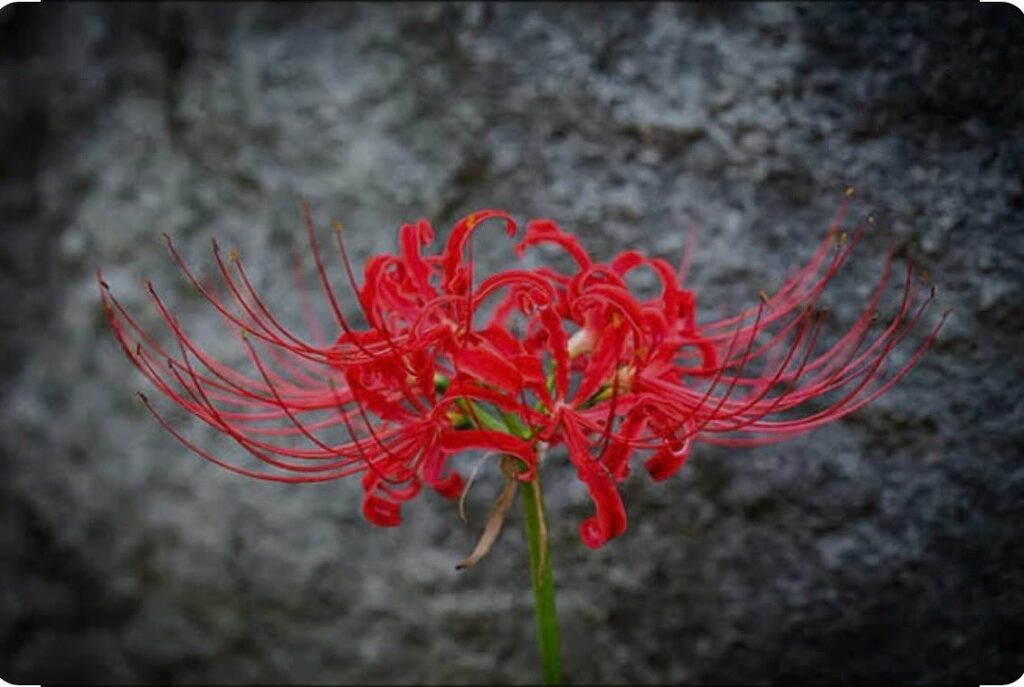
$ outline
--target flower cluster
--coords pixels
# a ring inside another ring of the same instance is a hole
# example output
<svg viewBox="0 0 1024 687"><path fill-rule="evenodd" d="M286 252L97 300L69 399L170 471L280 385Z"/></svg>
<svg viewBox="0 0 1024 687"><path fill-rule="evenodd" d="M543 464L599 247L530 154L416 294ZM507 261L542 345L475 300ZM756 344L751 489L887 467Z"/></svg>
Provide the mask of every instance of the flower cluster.
<svg viewBox="0 0 1024 687"><path fill-rule="evenodd" d="M891 250L878 280L853 326L829 346L818 345L824 313L814 306L826 285L849 255L864 230L863 222L849 237L839 229L844 206L808 262L754 306L726 319L698 323L694 292L683 287L689 248L679 268L629 249L606 263L594 261L576 238L547 219L530 220L514 246L517 254L544 243L558 247L575 265L569 274L547 267L505 269L475 280L471 238L486 223L514 238L518 227L507 212L483 209L457 222L439 253L427 253L435 234L426 219L399 227L397 252L366 259L360 287L345 249L340 224L333 234L348 285L359 304L358 323L345 316L329 277L306 205L302 209L319 283L336 325L333 338L307 341L282 326L256 292L236 252L225 258L214 241L213 252L222 286L195 276L167 236L167 247L184 274L238 336L252 367L246 372L229 367L205 351L186 333L150 283L148 294L175 341L169 351L142 328L99 277L101 296L109 323L127 356L151 383L177 405L235 441L263 465L247 467L220 459L186 438L142 395L145 405L170 433L201 457L245 476L284 482L314 482L361 474L364 517L380 526L398 525L401 504L417 495L423 484L451 499L465 490L465 479L450 464L451 455L474 448L516 462L515 479L534 481L542 448L561 443L596 509L578 528L584 544L596 548L626 530L626 513L616 486L628 475L635 454L653 480L666 480L683 465L695 440L734 446L768 443L791 437L851 413L886 391L915 364L936 336L941 320L900 367L888 371L882 363L915 325L934 296L915 279L908 259L900 304L891 320L880 323L876 310L893 266ZM657 295L641 299L628 288L627 274L646 269L657 279Z"/></svg>

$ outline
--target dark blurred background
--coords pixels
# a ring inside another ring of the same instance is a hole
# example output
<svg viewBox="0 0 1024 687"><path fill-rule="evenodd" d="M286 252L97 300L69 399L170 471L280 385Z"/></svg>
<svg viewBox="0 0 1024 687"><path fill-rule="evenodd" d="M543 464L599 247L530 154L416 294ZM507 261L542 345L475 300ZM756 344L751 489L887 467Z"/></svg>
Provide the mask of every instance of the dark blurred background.
<svg viewBox="0 0 1024 687"><path fill-rule="evenodd" d="M234 348L167 258L159 233L171 233L189 260L209 272L209 238L236 246L269 302L287 316L294 312L289 257L304 247L297 201L308 197L324 235L332 218L344 220L354 256L392 249L398 223L426 216L444 237L453 220L479 207L507 207L518 219L548 215L579 235L600 259L628 246L676 260L690 225L702 227L693 272L700 311L707 318L753 302L820 240L848 184L856 187L850 218L879 217L830 295L829 338L851 325L891 240L930 272L950 319L933 351L891 394L847 419L777 447L726 450L701 445L680 475L655 486L639 470L622 486L631 524L625 536L592 553L579 542L575 527L592 507L560 451L553 452L545 476L567 675L572 682L992 684L1014 681L1024 669L1024 553L1018 537L1023 514L1024 198L1024 15L1006 4L458 4L48 4L7 6L0 14L0 461L0 675L11 682L523 683L537 679L531 603L518 508L495 550L474 569L457 574L452 566L471 549L501 478L485 473L469 496L470 528L458 521L455 505L427 493L405 508L402 527L383 531L361 520L357 481L290 487L233 477L191 456L151 421L133 392L145 386L104 327L93 278L98 265L120 298L148 325L157 324L138 279L150 276L187 325L227 356ZM488 238L475 247L485 267L508 259L507 243ZM194 438L231 458L234 448L172 412Z"/></svg>

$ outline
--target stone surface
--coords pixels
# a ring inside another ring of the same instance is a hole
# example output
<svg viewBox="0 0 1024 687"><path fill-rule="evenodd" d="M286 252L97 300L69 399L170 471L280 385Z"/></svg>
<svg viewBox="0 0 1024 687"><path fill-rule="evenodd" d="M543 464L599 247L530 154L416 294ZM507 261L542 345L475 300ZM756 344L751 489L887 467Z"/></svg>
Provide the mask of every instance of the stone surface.
<svg viewBox="0 0 1024 687"><path fill-rule="evenodd" d="M103 326L93 279L96 266L145 324L157 323L137 280L151 277L186 323L228 355L231 343L214 338L213 319L167 259L159 233L171 233L191 262L209 267L209 238L237 247L267 300L287 315L294 311L288 260L304 248L297 199L307 197L323 230L337 216L349 227L350 251L361 256L391 247L398 223L426 216L441 230L472 209L504 206L520 219L547 215L580 234L599 257L628 246L675 258L694 219L703 228L692 275L708 316L747 304L811 251L849 184L857 188L852 215L879 217L845 274L829 292L831 336L850 324L890 240L928 269L953 315L931 354L888 396L841 422L775 447L726 451L702 445L679 476L655 486L638 471L622 486L630 520L627 535L594 553L578 542L575 524L590 511L585 494L556 450L545 470L567 675L574 682L999 684L1024 671L1024 558L1018 536L1023 514L1024 186L1023 16L1007 4L717 4L711 5L13 5L0 12L0 408L2 555L0 562L0 675L12 682L524 683L537 676L529 590L518 518L483 564L457 575L452 565L470 550L500 480L485 474L469 496L474 527L463 527L452 504L426 494L406 508L402 528L375 530L359 517L356 482L290 488L241 480L188 455L150 420L133 393L144 386ZM507 243L481 239L475 253L486 267L509 259ZM230 457L232 446L187 422L191 434Z"/></svg>

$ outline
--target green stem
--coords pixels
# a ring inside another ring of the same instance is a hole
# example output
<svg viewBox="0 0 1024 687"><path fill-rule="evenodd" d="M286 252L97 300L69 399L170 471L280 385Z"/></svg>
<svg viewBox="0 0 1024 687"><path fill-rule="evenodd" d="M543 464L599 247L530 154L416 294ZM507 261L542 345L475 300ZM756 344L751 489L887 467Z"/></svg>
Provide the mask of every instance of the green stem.
<svg viewBox="0 0 1024 687"><path fill-rule="evenodd" d="M542 671L542 680L545 685L562 685L561 663L553 579L547 537L542 535L544 523L543 501L538 476L533 482L520 484L520 488L524 512L524 528L529 550L530 572L534 594L535 611Z"/></svg>
<svg viewBox="0 0 1024 687"><path fill-rule="evenodd" d="M552 571L539 474L539 464L543 456L543 448L537 454L538 474L531 483L520 483L524 513L524 528L529 550L530 573L534 594L534 601L543 685L562 685L562 677L559 638ZM459 404L469 417L472 424L496 431L507 431L523 439L529 439L529 432L512 414L502 413L502 421L482 409L478 404L463 398L459 400Z"/></svg>

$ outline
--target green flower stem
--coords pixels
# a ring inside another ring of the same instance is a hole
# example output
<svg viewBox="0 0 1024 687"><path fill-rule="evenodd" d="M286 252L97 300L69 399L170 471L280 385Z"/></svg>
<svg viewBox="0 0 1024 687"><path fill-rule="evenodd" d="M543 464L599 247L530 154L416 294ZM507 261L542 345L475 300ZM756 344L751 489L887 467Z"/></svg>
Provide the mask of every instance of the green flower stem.
<svg viewBox="0 0 1024 687"><path fill-rule="evenodd" d="M543 456L542 448L537 456L538 473L533 481L520 484L524 515L524 529L529 551L530 575L532 583L542 672L542 682L546 685L562 685L562 677L559 636L555 600L555 594L539 473L539 464ZM511 414L501 413L502 419L498 419L470 400L461 398L458 403L472 424L495 431L507 431L524 439L529 439L528 430Z"/></svg>
<svg viewBox="0 0 1024 687"><path fill-rule="evenodd" d="M520 484L524 515L524 528L529 550L530 572L534 594L535 608L542 672L542 682L546 685L562 685L562 678L559 639L555 602L555 595L547 537L542 535L544 513L539 476L533 482Z"/></svg>

